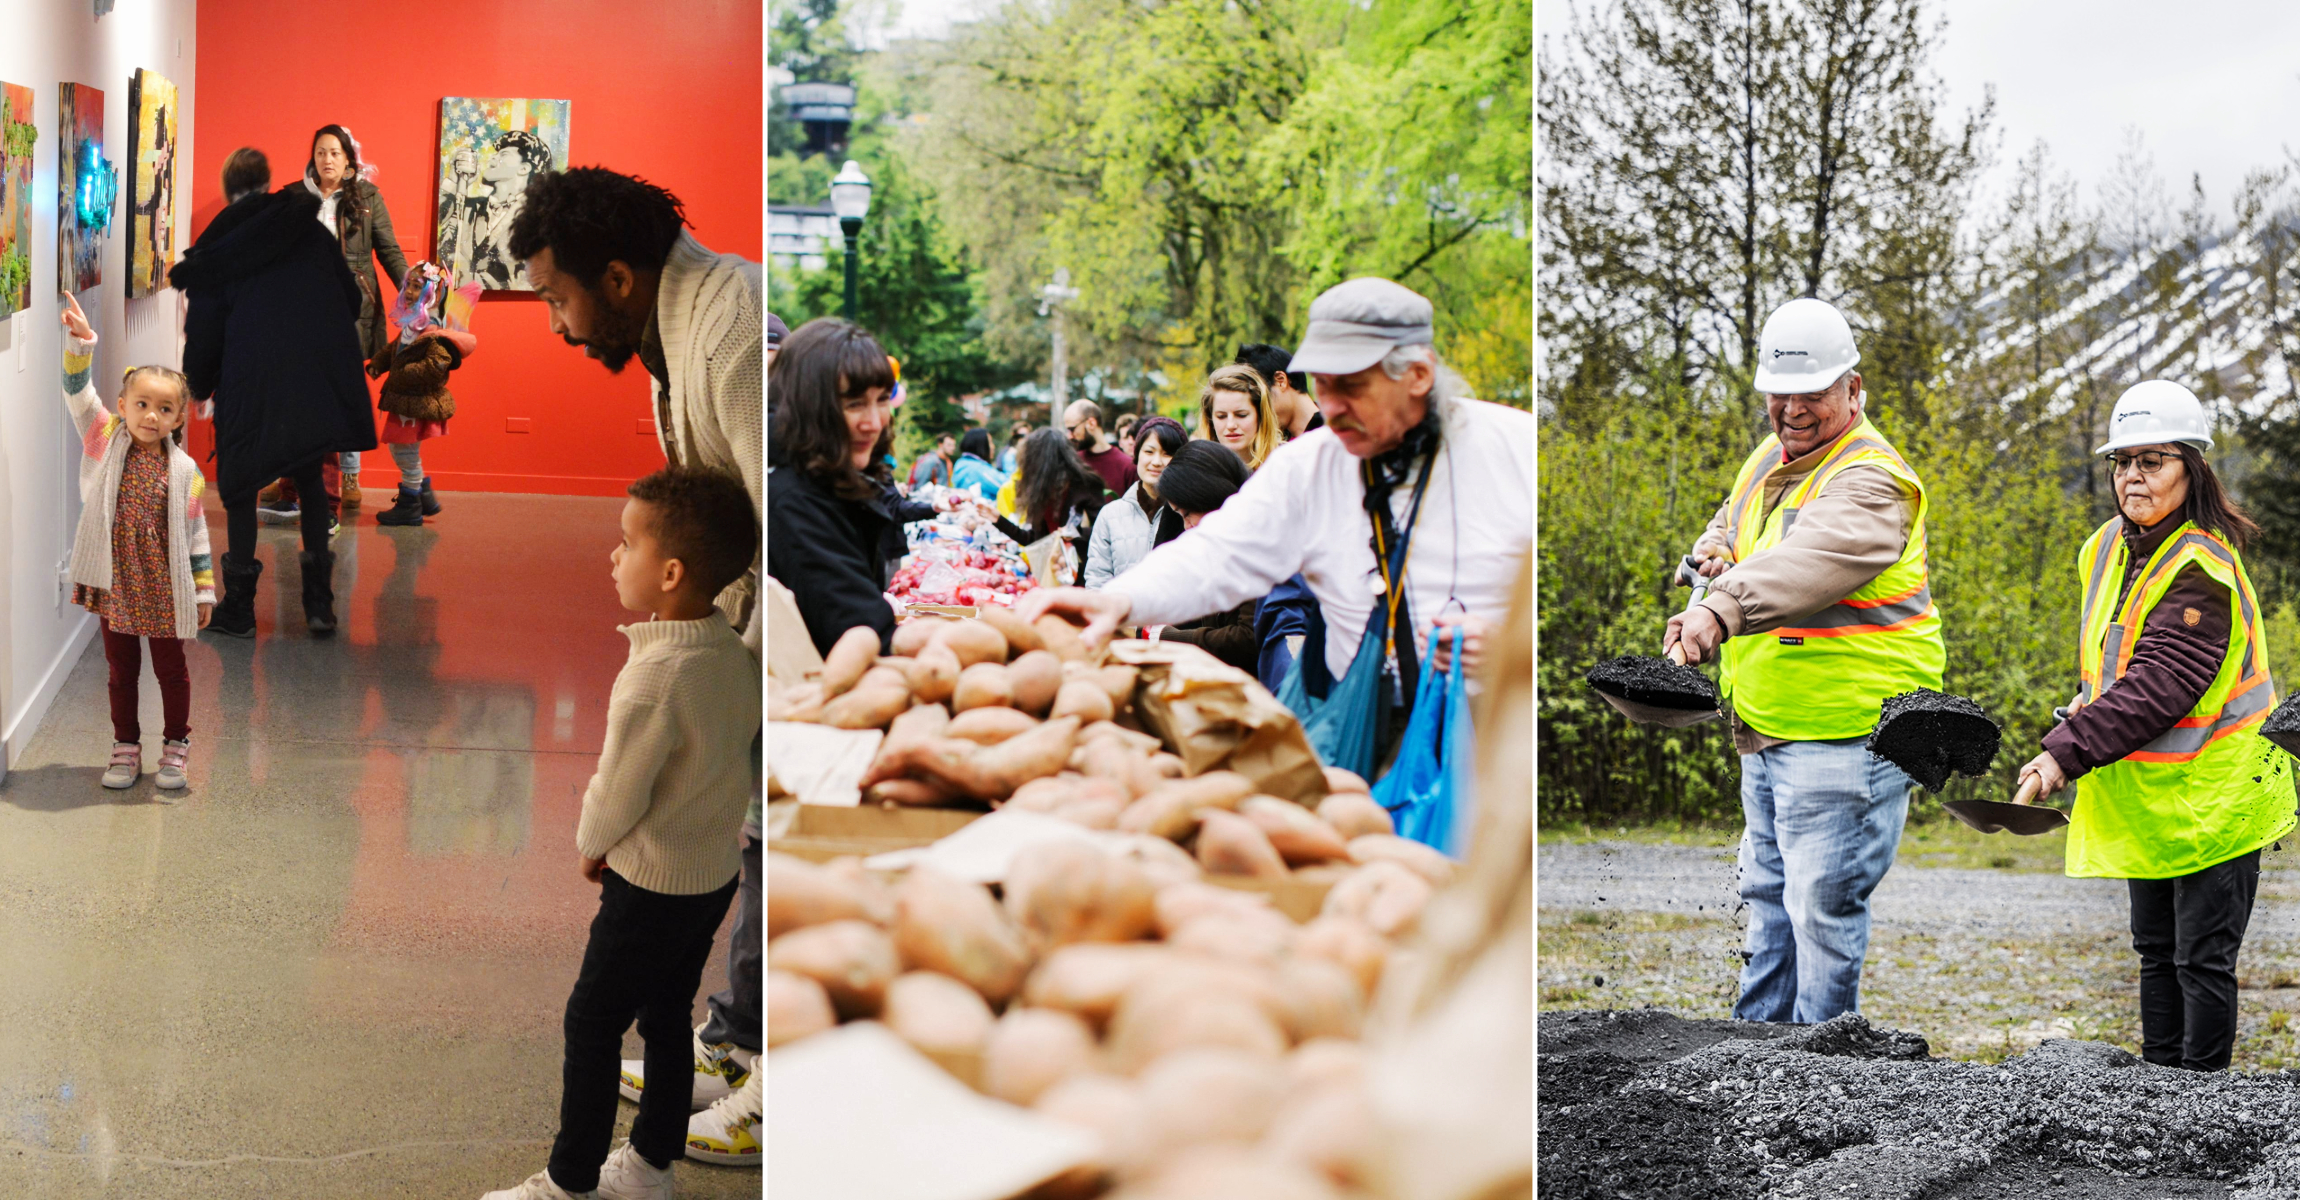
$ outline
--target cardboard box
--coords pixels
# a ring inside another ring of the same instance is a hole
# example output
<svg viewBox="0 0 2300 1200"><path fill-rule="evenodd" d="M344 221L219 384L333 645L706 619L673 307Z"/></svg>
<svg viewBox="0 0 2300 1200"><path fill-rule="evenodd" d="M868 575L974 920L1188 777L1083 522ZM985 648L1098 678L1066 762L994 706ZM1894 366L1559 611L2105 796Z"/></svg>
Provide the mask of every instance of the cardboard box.
<svg viewBox="0 0 2300 1200"><path fill-rule="evenodd" d="M770 841L769 849L818 863L849 855L861 857L933 843L986 814L969 809L915 808L867 805L855 806L801 805L786 834Z"/></svg>

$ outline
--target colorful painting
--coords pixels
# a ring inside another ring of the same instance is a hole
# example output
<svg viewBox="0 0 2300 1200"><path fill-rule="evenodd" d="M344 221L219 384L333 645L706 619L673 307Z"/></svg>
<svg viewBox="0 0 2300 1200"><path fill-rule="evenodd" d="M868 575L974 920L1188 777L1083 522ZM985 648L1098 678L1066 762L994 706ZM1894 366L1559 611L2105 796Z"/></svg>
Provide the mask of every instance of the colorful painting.
<svg viewBox="0 0 2300 1200"><path fill-rule="evenodd" d="M167 287L167 274L175 258L175 163L179 136L177 91L171 81L151 71L139 69L131 81L130 98L134 119L130 129L128 297L149 296Z"/></svg>
<svg viewBox="0 0 2300 1200"><path fill-rule="evenodd" d="M31 277L33 154L38 135L34 119L34 93L31 87L0 83L0 320L30 307Z"/></svg>
<svg viewBox="0 0 2300 1200"><path fill-rule="evenodd" d="M434 258L460 280L478 280L485 290L532 291L522 264L509 254L509 227L523 205L526 184L536 174L567 166L570 101L541 99L482 99L451 97L441 101L437 219Z"/></svg>
<svg viewBox="0 0 2300 1200"><path fill-rule="evenodd" d="M104 93L97 88L66 82L60 85L58 197L58 290L75 294L97 285L101 279L101 246L112 203L113 183L102 153Z"/></svg>

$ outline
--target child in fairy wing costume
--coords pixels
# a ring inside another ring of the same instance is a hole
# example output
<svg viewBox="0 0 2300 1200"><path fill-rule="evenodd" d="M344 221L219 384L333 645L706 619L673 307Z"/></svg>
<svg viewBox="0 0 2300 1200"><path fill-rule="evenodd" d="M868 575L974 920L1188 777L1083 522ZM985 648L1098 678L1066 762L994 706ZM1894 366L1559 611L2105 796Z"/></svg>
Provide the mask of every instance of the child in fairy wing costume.
<svg viewBox="0 0 2300 1200"><path fill-rule="evenodd" d="M386 377L378 406L386 416L381 441L388 446L402 475L394 505L376 516L380 525L419 526L442 509L421 462L420 443L445 434L456 409L445 380L476 347L476 338L468 330L468 316L482 288L475 280L460 285L436 264L424 262L413 265L391 313L400 331L396 340L368 366L369 374Z"/></svg>

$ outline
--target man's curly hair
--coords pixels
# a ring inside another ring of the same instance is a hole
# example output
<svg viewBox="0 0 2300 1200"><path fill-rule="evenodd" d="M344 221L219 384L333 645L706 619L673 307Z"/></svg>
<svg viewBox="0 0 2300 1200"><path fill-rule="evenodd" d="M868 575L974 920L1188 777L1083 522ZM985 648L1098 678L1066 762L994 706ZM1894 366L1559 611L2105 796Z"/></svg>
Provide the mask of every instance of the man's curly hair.
<svg viewBox="0 0 2300 1200"><path fill-rule="evenodd" d="M620 261L636 271L659 271L687 222L677 196L644 180L598 167L581 167L559 172L538 172L528 182L523 207L513 221L508 247L513 257L525 261L547 248L552 251L557 269L574 277L586 287L595 286L611 262Z"/></svg>
<svg viewBox="0 0 2300 1200"><path fill-rule="evenodd" d="M744 575L755 562L761 538L758 518L743 482L728 473L684 467L665 467L629 485L628 496L651 506L652 531L665 558L680 560L704 597L713 597Z"/></svg>

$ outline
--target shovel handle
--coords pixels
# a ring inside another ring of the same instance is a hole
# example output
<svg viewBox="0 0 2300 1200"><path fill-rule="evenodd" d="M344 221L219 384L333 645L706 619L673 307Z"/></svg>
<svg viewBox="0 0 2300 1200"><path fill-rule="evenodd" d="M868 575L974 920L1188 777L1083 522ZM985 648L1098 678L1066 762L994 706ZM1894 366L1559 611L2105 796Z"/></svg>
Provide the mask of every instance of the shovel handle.
<svg viewBox="0 0 2300 1200"><path fill-rule="evenodd" d="M1687 655L1683 643L1679 642L1671 645L1667 652L1667 656L1672 663L1681 666L1687 665Z"/></svg>
<svg viewBox="0 0 2300 1200"><path fill-rule="evenodd" d="M2032 804L2041 786L2041 775L2031 775L2023 780L2011 803L2022 805Z"/></svg>

